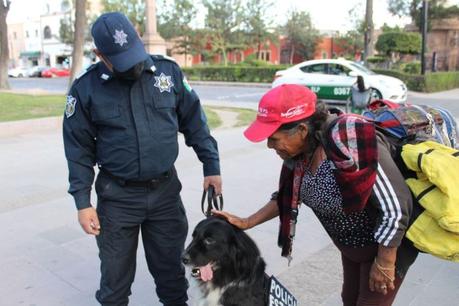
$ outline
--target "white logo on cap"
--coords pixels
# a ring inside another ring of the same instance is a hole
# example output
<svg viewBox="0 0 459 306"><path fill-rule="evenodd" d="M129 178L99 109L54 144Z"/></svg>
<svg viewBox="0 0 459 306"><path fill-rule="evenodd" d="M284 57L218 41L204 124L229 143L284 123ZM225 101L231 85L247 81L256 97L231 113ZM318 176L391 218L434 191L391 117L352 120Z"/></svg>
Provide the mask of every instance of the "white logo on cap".
<svg viewBox="0 0 459 306"><path fill-rule="evenodd" d="M113 36L115 40L114 42L115 44L119 44L122 48L123 45L128 43L127 39L128 35L124 33L124 30L119 30L121 31L115 30L115 34Z"/></svg>
<svg viewBox="0 0 459 306"><path fill-rule="evenodd" d="M258 112L258 116L265 117L269 116L268 115L268 109L259 107Z"/></svg>
<svg viewBox="0 0 459 306"><path fill-rule="evenodd" d="M298 105L300 106L296 106L289 109L284 113L281 113L281 117L288 118L290 118L305 113L305 105Z"/></svg>

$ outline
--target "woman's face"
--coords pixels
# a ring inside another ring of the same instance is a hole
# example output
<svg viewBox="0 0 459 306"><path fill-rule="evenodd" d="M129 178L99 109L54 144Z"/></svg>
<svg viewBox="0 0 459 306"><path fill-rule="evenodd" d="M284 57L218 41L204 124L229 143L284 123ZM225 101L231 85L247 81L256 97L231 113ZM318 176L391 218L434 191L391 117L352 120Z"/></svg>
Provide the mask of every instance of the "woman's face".
<svg viewBox="0 0 459 306"><path fill-rule="evenodd" d="M274 149L279 156L283 159L287 159L292 158L304 152L305 150L305 139L307 135L307 127L305 124L301 124L293 130L287 130L285 131L281 130L277 131L268 138L267 143L268 148Z"/></svg>

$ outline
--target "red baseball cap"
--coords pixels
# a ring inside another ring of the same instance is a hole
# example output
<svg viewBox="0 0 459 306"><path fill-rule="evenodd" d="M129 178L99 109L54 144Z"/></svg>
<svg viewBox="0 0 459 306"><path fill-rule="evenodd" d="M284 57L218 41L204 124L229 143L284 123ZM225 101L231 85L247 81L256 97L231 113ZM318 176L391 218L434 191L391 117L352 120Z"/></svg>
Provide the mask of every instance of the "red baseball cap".
<svg viewBox="0 0 459 306"><path fill-rule="evenodd" d="M317 99L316 94L307 87L293 84L283 84L268 91L261 99L259 103L258 112L256 119L244 132L245 137L252 142L259 142L264 140L271 136L281 125L303 119L308 117L314 113Z"/></svg>

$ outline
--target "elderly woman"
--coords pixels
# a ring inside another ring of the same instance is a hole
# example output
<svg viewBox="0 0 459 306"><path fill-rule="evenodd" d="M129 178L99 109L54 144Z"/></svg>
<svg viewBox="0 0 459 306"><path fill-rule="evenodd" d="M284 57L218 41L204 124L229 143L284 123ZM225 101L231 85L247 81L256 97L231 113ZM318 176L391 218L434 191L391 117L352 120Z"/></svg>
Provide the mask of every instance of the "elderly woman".
<svg viewBox="0 0 459 306"><path fill-rule="evenodd" d="M285 257L290 257L299 204L303 203L312 209L341 253L343 272L342 301L344 305L391 305L409 267L418 253L403 237L410 218L412 207L411 195L402 175L391 157L391 146L383 136L376 132L373 124L353 115L337 116L330 115L323 103L317 103L315 94L307 88L296 85L281 85L267 92L260 101L257 118L244 134L250 141L259 142L267 139L267 146L275 151L284 161L280 176L279 189L265 206L247 218L238 217L227 212L214 212L241 229L248 229L275 217L280 216L279 244Z"/></svg>

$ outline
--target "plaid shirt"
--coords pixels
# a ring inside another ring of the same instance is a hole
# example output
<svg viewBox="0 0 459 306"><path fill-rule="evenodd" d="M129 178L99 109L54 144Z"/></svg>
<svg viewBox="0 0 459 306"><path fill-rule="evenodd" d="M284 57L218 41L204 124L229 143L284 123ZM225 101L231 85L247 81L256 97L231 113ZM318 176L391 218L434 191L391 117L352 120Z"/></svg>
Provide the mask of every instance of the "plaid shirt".
<svg viewBox="0 0 459 306"><path fill-rule="evenodd" d="M377 142L374 124L358 116L344 115L335 119L327 126L322 135L322 142L328 159L332 161L336 168L334 172L343 200L343 210L348 213L364 209L372 192L373 186L376 180L378 163ZM285 161L281 171L277 201L279 210L280 224L278 243L282 250L282 256L288 257L291 253L293 238L291 234L291 224L292 216L292 206L293 184L295 165L298 161Z"/></svg>

